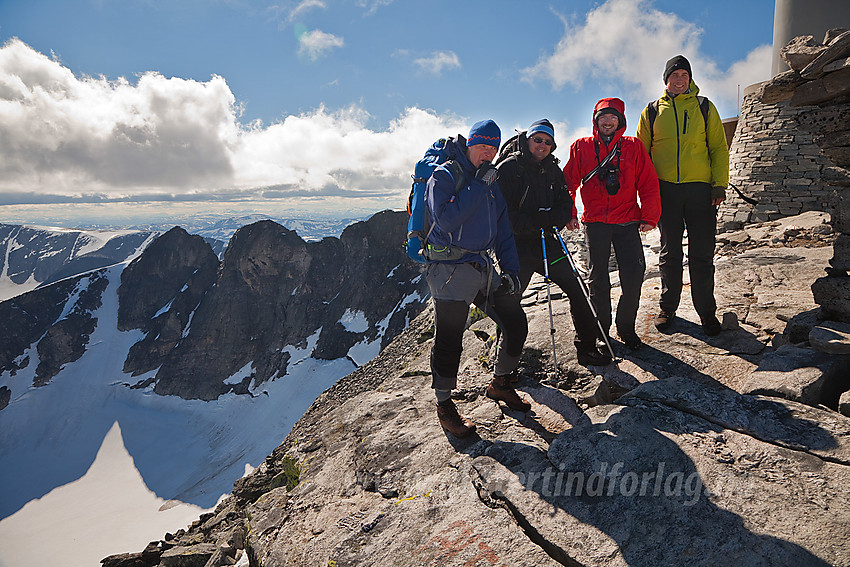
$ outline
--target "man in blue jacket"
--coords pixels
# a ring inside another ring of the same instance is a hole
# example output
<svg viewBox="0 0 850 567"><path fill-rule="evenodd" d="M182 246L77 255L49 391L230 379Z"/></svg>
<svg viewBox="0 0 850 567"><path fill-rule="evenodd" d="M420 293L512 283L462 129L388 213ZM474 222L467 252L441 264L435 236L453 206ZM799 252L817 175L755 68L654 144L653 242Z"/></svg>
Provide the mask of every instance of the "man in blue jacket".
<svg viewBox="0 0 850 567"><path fill-rule="evenodd" d="M493 316L505 336L495 366L494 377L487 388L487 396L519 411L529 411L530 405L521 399L511 385L527 334L527 319L520 304L519 261L505 202L496 181L498 174L491 162L497 154L502 132L493 120L484 120L473 125L466 140L461 136L446 143L452 161L438 167L428 182L426 190L427 215L431 225L426 239L427 279L435 306L435 338L431 353L432 387L436 393L438 417L443 428L460 438L474 432L475 424L460 415L450 396L456 385L464 331L471 303ZM500 272L494 265L490 252L495 254ZM456 182L454 175L463 175L463 182Z"/></svg>

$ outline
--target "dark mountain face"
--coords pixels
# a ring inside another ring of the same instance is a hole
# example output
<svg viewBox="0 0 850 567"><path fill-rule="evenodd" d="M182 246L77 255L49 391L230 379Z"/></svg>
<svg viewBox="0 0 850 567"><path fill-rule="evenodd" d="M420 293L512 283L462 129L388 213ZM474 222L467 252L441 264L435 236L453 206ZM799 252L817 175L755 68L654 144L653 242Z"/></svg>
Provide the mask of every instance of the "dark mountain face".
<svg viewBox="0 0 850 567"><path fill-rule="evenodd" d="M424 307L428 289L418 265L408 260L400 245L406 238L406 213L385 211L347 228L340 237L307 243L295 233L272 221L262 221L243 227L234 235L221 261L204 239L177 227L160 236L123 270L118 295L118 331L141 330L146 335L129 349L123 369L134 376L157 371L154 375L138 382L134 387L153 386L156 393L210 401L227 392L248 394L266 381L286 375L293 348L306 349L306 356L328 360L347 357L360 364L394 338ZM28 349L35 344L39 359L33 385L45 385L65 365L81 357L98 322L96 317L110 274L102 269L55 283L0 303L0 371L16 372L30 364ZM248 365L251 371L237 384L227 379ZM8 396L0 390L0 405Z"/></svg>
<svg viewBox="0 0 850 567"><path fill-rule="evenodd" d="M400 245L406 237L406 213L384 212L347 228L339 239L325 238L320 242L306 243L295 233L269 220L242 227L233 237L220 264L207 243L176 228L155 242L124 271L119 292L119 329L143 329L147 336L131 348L124 369L136 376L159 368L156 375L137 386L154 385L158 394L211 400L227 392L246 393L268 380L285 375L290 357L287 347L306 348L309 338L319 333L311 356L324 360L345 357L354 345L379 341L382 348L423 308L427 287L417 265L409 261ZM252 372L237 384L224 382L249 363ZM359 325L347 328L342 322L346 313L356 313Z"/></svg>
<svg viewBox="0 0 850 567"><path fill-rule="evenodd" d="M50 286L21 295L0 304L0 374L8 370L13 375L33 362L26 351L35 344L38 361L34 377L34 386L44 385L61 370L62 365L75 361L83 354L97 323L93 313L101 304L101 297L108 284L108 280L103 269L73 278L66 279ZM0 393L0 410L7 404L2 402L5 397Z"/></svg>

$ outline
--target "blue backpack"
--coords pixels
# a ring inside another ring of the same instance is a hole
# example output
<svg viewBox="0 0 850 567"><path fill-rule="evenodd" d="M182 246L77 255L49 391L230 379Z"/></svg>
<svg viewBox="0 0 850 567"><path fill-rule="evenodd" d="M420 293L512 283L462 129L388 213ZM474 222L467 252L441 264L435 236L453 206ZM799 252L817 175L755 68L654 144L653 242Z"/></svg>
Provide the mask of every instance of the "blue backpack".
<svg viewBox="0 0 850 567"><path fill-rule="evenodd" d="M406 250L409 257L418 262L426 263L425 245L431 230L427 217L427 207L425 201L425 194L427 183L437 166L444 164L455 181L455 193L459 192L465 184L465 178L460 164L450 159L446 147L448 139L442 138L435 142L426 152L423 158L416 163L414 171L412 187L408 199L407 209L409 214L408 229L408 237L406 245Z"/></svg>

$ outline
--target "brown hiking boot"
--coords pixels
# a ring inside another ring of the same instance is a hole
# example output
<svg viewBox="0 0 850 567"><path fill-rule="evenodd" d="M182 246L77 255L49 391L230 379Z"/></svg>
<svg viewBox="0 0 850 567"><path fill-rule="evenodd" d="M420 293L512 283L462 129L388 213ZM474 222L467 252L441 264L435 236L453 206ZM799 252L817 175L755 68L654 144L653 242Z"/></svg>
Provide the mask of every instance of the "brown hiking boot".
<svg viewBox="0 0 850 567"><path fill-rule="evenodd" d="M675 315L675 311L670 311L660 310L656 316L654 323L656 327L659 331L663 331L669 329L673 322Z"/></svg>
<svg viewBox="0 0 850 567"><path fill-rule="evenodd" d="M441 426L447 431L457 437L464 437L469 435L476 430L476 425L468 419L464 418L459 414L453 401L450 399L436 404L438 417Z"/></svg>
<svg viewBox="0 0 850 567"><path fill-rule="evenodd" d="M705 333L709 336L716 336L721 332L722 328L720 321L716 317L715 315L711 315L710 317L702 320L701 325Z"/></svg>
<svg viewBox="0 0 850 567"><path fill-rule="evenodd" d="M531 405L520 398L516 391L510 384L510 375L504 375L502 376L495 376L486 389L486 396L496 401L503 401L512 409L517 411L526 412L531 409Z"/></svg>

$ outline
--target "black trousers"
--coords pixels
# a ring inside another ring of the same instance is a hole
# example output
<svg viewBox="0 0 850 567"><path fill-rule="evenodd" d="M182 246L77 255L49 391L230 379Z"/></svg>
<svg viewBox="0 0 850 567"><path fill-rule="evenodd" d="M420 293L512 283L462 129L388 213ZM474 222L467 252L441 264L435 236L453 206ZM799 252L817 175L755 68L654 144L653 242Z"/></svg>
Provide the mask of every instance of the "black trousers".
<svg viewBox="0 0 850 567"><path fill-rule="evenodd" d="M503 336L495 366L495 375L503 375L512 372L518 365L528 330L526 315L520 304L520 295L508 295L500 286L491 265L480 270L472 268L469 263L457 266L430 266L428 276L435 307L435 337L431 352L432 388L439 390L450 390L456 387L459 364L462 352L463 336L469 312L469 300L492 318L500 328Z"/></svg>
<svg viewBox="0 0 850 567"><path fill-rule="evenodd" d="M662 288L660 307L662 311L673 312L678 308L683 285L683 259L684 255L682 239L686 228L688 233L688 262L693 304L701 320L713 317L716 311L716 302L714 296L714 269L713 258L715 249L716 209L711 201L711 186L707 183L673 183L660 181L662 211L659 226L661 234L661 250L659 260Z"/></svg>
<svg viewBox="0 0 850 567"><path fill-rule="evenodd" d="M612 321L612 310L610 294L611 285L609 271L609 262L612 246L617 261L622 294L617 306L616 317L616 327L621 337L633 334L635 330L635 324L646 266L639 230L639 222L625 224L588 223L584 225L586 241L589 253L589 273L588 284L592 300L604 329L609 331Z"/></svg>
<svg viewBox="0 0 850 567"><path fill-rule="evenodd" d="M572 270L559 242L553 235L546 234L546 253L549 265L549 279L558 286L568 297L570 304L570 310L576 335L576 346L579 351L595 349L595 340L601 336L598 326L576 275ZM533 237L520 236L515 238L520 261L520 280L524 292L534 272L545 275L541 236Z"/></svg>

